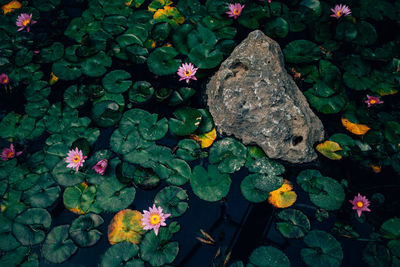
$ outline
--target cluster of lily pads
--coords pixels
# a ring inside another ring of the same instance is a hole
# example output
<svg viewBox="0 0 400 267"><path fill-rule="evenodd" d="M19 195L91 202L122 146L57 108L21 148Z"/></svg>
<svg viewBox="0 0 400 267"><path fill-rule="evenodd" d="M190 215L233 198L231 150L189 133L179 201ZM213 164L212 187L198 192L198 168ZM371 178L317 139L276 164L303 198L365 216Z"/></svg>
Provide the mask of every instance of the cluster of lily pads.
<svg viewBox="0 0 400 267"><path fill-rule="evenodd" d="M370 218L376 209L384 207L382 194L371 195L351 189L346 180L338 181L315 169L302 170L293 181L285 180L285 165L267 158L260 148L245 145L231 137L218 136L210 113L198 100L201 89L209 77L240 41L240 33L259 28L282 45L288 70L304 92L312 108L336 121L335 132L328 128L329 139L315 147L321 154L335 161L347 157L378 173L383 168L392 168L400 174L400 116L397 93L400 87L400 38L396 35L386 36L384 22L400 29L400 1L359 2L337 5L335 1L295 0L289 3L278 1L179 0L175 3L169 0L74 0L74 6L82 9L81 13L71 15L62 0L34 0L30 3L6 0L0 0L0 91L23 99L25 113L9 112L1 116L0 137L5 145L2 151L0 166L0 266L38 266L42 260L53 264L66 262L81 248L94 246L104 234L98 228L104 223L102 213L116 214L108 226L107 237L111 247L94 261L101 266L160 266L173 264L179 252L179 244L173 237L180 229L179 218L189 209L188 198L195 197L208 202L224 201L232 186L231 174L244 169L245 176L239 183L244 200L274 206L273 224L284 238L305 241L299 255L307 266L341 266L344 252L340 240L344 238L367 241L362 258L370 266L400 266L400 218ZM228 255L223 264L233 266L291 266L283 248L267 241L263 245L256 244L249 258L231 263ZM134 208L136 190L157 191L150 210L142 213ZM69 224L54 225L52 213L59 202L76 216ZM330 231L314 229L314 224L335 217L338 212L344 213L347 220L336 220ZM364 223L373 226L368 240L361 236L352 226ZM304 204L299 201L297 192L307 196Z"/></svg>

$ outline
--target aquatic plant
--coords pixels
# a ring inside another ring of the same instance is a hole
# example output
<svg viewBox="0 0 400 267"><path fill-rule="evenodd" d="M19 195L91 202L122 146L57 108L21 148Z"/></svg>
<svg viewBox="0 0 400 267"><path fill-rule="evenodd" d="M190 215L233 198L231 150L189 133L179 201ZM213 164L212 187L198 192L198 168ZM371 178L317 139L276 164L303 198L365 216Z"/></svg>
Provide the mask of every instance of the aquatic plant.
<svg viewBox="0 0 400 267"><path fill-rule="evenodd" d="M246 5L241 5L240 3L237 3L233 4L229 4L228 8L230 10L225 13L229 15L229 17L233 17L235 19L241 15L242 11L245 6Z"/></svg>
<svg viewBox="0 0 400 267"><path fill-rule="evenodd" d="M83 163L84 163L87 156L84 156L81 150L78 150L77 146L75 149L76 150L70 150L68 153L66 159L65 157L65 162L68 163L67 168L75 168L75 171L78 172L79 168L82 167L83 167Z"/></svg>
<svg viewBox="0 0 400 267"><path fill-rule="evenodd" d="M353 205L352 209L355 210L356 210L358 217L361 217L363 211L364 212L370 212L372 211L368 208L370 204L369 200L364 196L360 195L360 193L358 193L358 195L354 197L354 199L348 201Z"/></svg>
<svg viewBox="0 0 400 267"><path fill-rule="evenodd" d="M142 225L144 230L154 230L155 235L157 236L158 234L159 228L162 226L166 226L165 220L170 216L171 216L171 214L165 213L163 213L163 209L159 206L160 207L156 207L153 203L153 207L149 207L149 210L143 210L143 218L141 219Z"/></svg>
<svg viewBox="0 0 400 267"><path fill-rule="evenodd" d="M18 31L21 31L25 29L26 29L28 33L30 30L30 25L37 23L37 21L33 21L32 18L32 14L23 13L19 15L16 21L17 28L18 27L19 27Z"/></svg>
<svg viewBox="0 0 400 267"><path fill-rule="evenodd" d="M338 4L333 8L331 8L331 10L334 14L331 15L331 17L334 17L338 19L342 17L343 16L349 16L351 15L351 11L349 7L346 5Z"/></svg>

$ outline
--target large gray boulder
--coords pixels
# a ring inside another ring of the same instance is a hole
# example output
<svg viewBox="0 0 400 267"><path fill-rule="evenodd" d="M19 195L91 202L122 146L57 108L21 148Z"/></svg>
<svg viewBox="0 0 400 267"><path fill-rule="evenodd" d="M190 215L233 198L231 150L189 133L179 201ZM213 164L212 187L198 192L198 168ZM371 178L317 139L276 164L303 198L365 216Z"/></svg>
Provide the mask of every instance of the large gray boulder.
<svg viewBox="0 0 400 267"><path fill-rule="evenodd" d="M220 68L207 85L206 93L208 106L214 120L218 133L232 135L241 140L245 144L256 144L261 147L270 158L281 159L293 163L303 163L313 161L317 156L313 148L314 143L324 140L324 131L322 123L310 108L308 102L284 67L284 58L278 43L266 36L263 32L257 30L250 33L248 37L236 47L230 56L222 63Z"/></svg>

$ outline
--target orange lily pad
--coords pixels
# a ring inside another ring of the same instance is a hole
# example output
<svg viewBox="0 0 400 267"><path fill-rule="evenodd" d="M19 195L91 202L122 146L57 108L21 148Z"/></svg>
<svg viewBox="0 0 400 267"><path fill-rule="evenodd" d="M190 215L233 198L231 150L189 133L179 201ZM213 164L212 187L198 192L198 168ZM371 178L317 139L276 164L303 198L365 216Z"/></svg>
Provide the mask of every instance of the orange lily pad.
<svg viewBox="0 0 400 267"><path fill-rule="evenodd" d="M343 117L341 120L342 122L342 124L347 130L356 135L363 135L367 133L370 129L367 125L362 124L358 124L350 122L349 120Z"/></svg>
<svg viewBox="0 0 400 267"><path fill-rule="evenodd" d="M1 9L3 10L4 14L10 13L11 12L22 7L22 4L18 1L15 0L10 2L9 3L2 6Z"/></svg>
<svg viewBox="0 0 400 267"><path fill-rule="evenodd" d="M214 129L207 133L200 135L193 135L189 136L194 140L200 144L201 148L206 148L210 147L213 143L217 136L216 130L214 127Z"/></svg>
<svg viewBox="0 0 400 267"><path fill-rule="evenodd" d="M337 151L343 150L342 149L338 143L331 141L329 141L329 140L322 143L318 144L316 148L318 152L319 152L326 157L332 160L339 160L343 157L339 154L335 153Z"/></svg>
<svg viewBox="0 0 400 267"><path fill-rule="evenodd" d="M370 164L369 166L370 166L372 170L376 173L380 173L381 171L381 167L377 165Z"/></svg>
<svg viewBox="0 0 400 267"><path fill-rule="evenodd" d="M171 24L176 26L184 23L185 19L180 13L176 7L164 6L164 8L163 9L159 9L154 13L153 18L156 22L167 22Z"/></svg>
<svg viewBox="0 0 400 267"><path fill-rule="evenodd" d="M114 217L110 223L108 227L108 239L110 244L113 245L117 243L124 242L124 241L133 243L134 244L140 244L141 236L146 232L143 228L141 220L142 219L142 215L139 211L135 210L126 209L118 212Z"/></svg>
<svg viewBox="0 0 400 267"><path fill-rule="evenodd" d="M271 192L270 192L268 200L269 203L278 208L285 208L289 207L293 205L297 199L297 195L293 190L292 192L293 187L289 181L285 179L283 185L278 189Z"/></svg>

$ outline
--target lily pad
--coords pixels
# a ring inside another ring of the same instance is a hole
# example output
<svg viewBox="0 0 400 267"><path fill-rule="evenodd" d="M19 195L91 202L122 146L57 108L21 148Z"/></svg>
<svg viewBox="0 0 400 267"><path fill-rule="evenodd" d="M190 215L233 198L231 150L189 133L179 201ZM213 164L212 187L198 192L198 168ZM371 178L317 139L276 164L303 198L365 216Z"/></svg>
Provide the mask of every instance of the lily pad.
<svg viewBox="0 0 400 267"><path fill-rule="evenodd" d="M296 239L304 237L310 229L310 221L304 213L299 210L290 208L284 210L280 212L277 216L279 220L276 224L277 228L282 235L286 238L296 238Z"/></svg>
<svg viewBox="0 0 400 267"><path fill-rule="evenodd" d="M399 239L400 237L400 218L392 218L388 220L387 220L381 225L380 232L381 232L383 237L390 239Z"/></svg>
<svg viewBox="0 0 400 267"><path fill-rule="evenodd" d="M265 201L268 197L270 192L275 190L281 187L283 183L283 178L277 176L261 174L250 174L243 179L240 186L241 191L243 195L248 201L252 202L257 203Z"/></svg>
<svg viewBox="0 0 400 267"><path fill-rule="evenodd" d="M52 174L57 183L62 186L72 186L81 183L84 179L84 174L78 171L77 173L74 169L68 168L67 169L67 164L63 158L54 168L52 172Z"/></svg>
<svg viewBox="0 0 400 267"><path fill-rule="evenodd" d="M133 267L145 267L144 262L134 257L138 256L139 247L135 244L127 242L122 242L117 244L116 244L109 248L105 253L102 258L100 265L100 267L116 267L120 266Z"/></svg>
<svg viewBox="0 0 400 267"><path fill-rule="evenodd" d="M76 185L72 187L67 187L64 192L63 197L63 202L65 207L72 212L78 214L84 214L89 212L100 213L102 210L95 201L97 190L96 186L92 185L89 186L85 183L81 183L80 185Z"/></svg>
<svg viewBox="0 0 400 267"><path fill-rule="evenodd" d="M135 210L126 209L118 212L113 218L108 227L108 239L111 245L115 245L114 244L126 241L135 244L140 244L141 236L146 232L143 228L141 220L143 217L139 211Z"/></svg>
<svg viewBox="0 0 400 267"><path fill-rule="evenodd" d="M87 214L79 217L73 221L69 230L70 237L75 243L81 247L89 247L95 245L101 237L102 233L97 229L100 225L102 225L104 221L101 216L94 214Z"/></svg>
<svg viewBox="0 0 400 267"><path fill-rule="evenodd" d="M26 246L30 246L35 245L40 243L44 240L46 235L44 231L50 227L51 223L51 216L45 209L37 208L32 208L25 211L16 218L13 225L13 231L14 235L21 244Z"/></svg>
<svg viewBox="0 0 400 267"><path fill-rule="evenodd" d="M154 93L154 88L151 84L151 83L144 81L136 81L131 89L130 88L129 95L129 100L134 103L143 103L149 100L150 100Z"/></svg>
<svg viewBox="0 0 400 267"><path fill-rule="evenodd" d="M158 192L154 199L154 205L163 207L163 212L171 214L170 218L178 217L184 214L188 208L188 202L187 204L188 196L186 191L179 187L175 186L168 186Z"/></svg>
<svg viewBox="0 0 400 267"><path fill-rule="evenodd" d="M168 240L165 240L161 237L165 236L165 232L170 230L161 227L158 236L155 235L153 231L148 232L145 236L140 245L141 258L152 266L156 267L161 266L172 263L176 257L179 251L179 246L178 242L168 242Z"/></svg>
<svg viewBox="0 0 400 267"><path fill-rule="evenodd" d="M200 146L195 140L189 139L181 139L177 145L176 156L184 160L188 161L192 161L196 159L200 156L201 150Z"/></svg>
<svg viewBox="0 0 400 267"><path fill-rule="evenodd" d="M157 75L169 75L175 73L178 69L181 63L181 59L174 59L179 53L172 47L162 47L154 50L149 56L147 62L148 67L151 72Z"/></svg>
<svg viewBox="0 0 400 267"><path fill-rule="evenodd" d="M128 207L134 200L136 191L134 187L128 187L124 184L120 183L117 178L111 177L100 184L98 188L97 197L97 203L104 211L115 212L119 211Z"/></svg>
<svg viewBox="0 0 400 267"><path fill-rule="evenodd" d="M184 184L188 181L190 180L191 173L191 169L189 165L184 160L178 159L173 159L173 160L167 162L168 167L173 171L168 177L166 180L169 184L176 185L180 186Z"/></svg>
<svg viewBox="0 0 400 267"><path fill-rule="evenodd" d="M250 263L260 267L271 267L275 266L290 267L290 262L286 255L280 250L272 246L260 246L253 251L249 258Z"/></svg>
<svg viewBox="0 0 400 267"><path fill-rule="evenodd" d="M238 171L244 165L246 161L247 149L243 144L236 140L232 138L224 138L214 143L210 150L210 154L209 159L210 163L214 164L218 164L218 170L223 173L232 173Z"/></svg>
<svg viewBox="0 0 400 267"><path fill-rule="evenodd" d="M302 259L306 264L308 266L331 266L333 267L341 265L343 257L343 253L342 248L339 242L330 234L324 231L318 230L312 230L304 237L304 241L309 248L303 248L300 253Z"/></svg>
<svg viewBox="0 0 400 267"><path fill-rule="evenodd" d="M225 197L228 193L230 188L231 182L230 176L228 174L220 173L216 165L209 165L207 171L201 166L199 165L194 167L192 175L190 182L192 189L195 195L204 200L212 202L218 201Z"/></svg>
<svg viewBox="0 0 400 267"><path fill-rule="evenodd" d="M42 248L42 256L47 260L52 263L62 263L69 259L78 249L74 243L69 237L69 231L70 225L61 225L53 228L47 236Z"/></svg>
<svg viewBox="0 0 400 267"><path fill-rule="evenodd" d="M302 188L304 190L309 193L309 195L311 202L319 207L329 211L332 210L336 210L341 207L345 197L343 186L335 180L329 177L324 177L320 172L316 170L312 170L308 169L300 172L297 178L297 182Z"/></svg>
<svg viewBox="0 0 400 267"><path fill-rule="evenodd" d="M131 79L131 75L127 72L123 70L114 70L106 74L102 80L103 87L109 92L112 93L122 93L126 91L131 87L132 83Z"/></svg>
<svg viewBox="0 0 400 267"><path fill-rule="evenodd" d="M181 136L188 135L194 132L199 126L202 119L202 116L200 112L196 109L188 107L182 107L184 108L177 109L174 113L176 119L172 117L169 121L169 127L171 132L176 135Z"/></svg>
<svg viewBox="0 0 400 267"><path fill-rule="evenodd" d="M291 42L284 47L283 52L285 56L286 62L291 63L307 63L319 60L321 56L321 52L319 47L314 43L310 41L306 40L296 40Z"/></svg>

